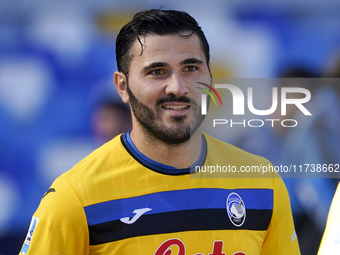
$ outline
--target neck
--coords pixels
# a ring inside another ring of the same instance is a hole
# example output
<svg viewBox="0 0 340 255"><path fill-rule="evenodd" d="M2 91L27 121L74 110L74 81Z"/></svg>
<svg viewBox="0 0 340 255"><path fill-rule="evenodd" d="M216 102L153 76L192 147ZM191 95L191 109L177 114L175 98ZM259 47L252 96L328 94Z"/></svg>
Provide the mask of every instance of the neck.
<svg viewBox="0 0 340 255"><path fill-rule="evenodd" d="M201 152L201 129L197 130L194 135L191 136L190 140L180 144L174 145L170 145L163 142L147 134L143 130L136 128L131 131L130 135L133 142L139 151L149 158L157 162L174 167L180 169L188 168L193 163L198 159Z"/></svg>

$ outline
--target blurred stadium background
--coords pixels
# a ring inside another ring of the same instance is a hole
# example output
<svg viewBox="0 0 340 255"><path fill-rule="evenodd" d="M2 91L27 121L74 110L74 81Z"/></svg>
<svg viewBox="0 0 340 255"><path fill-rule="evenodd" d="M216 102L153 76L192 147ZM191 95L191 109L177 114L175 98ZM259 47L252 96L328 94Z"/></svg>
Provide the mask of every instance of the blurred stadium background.
<svg viewBox="0 0 340 255"><path fill-rule="evenodd" d="M242 0L198 0L194 1L132 0L119 1L89 0L50 1L26 0L0 0L0 255L18 254L27 232L31 217L39 204L41 197L58 175L67 170L89 153L116 134L128 129L131 124L127 121L112 83L113 73L116 69L115 54L115 37L122 25L129 21L135 12L150 8L174 9L186 11L197 19L206 34L211 47L212 69L214 77L261 78L278 78L287 70L298 67L313 73L313 77L339 75L340 31L340 1L294 0L260 1ZM328 211L326 204L316 218L314 211L318 206L318 199L303 216L309 218L310 229L298 233L301 243L302 254L315 254L320 241ZM300 200L313 200L316 192L307 188L297 195ZM293 211L297 224L306 220ZM335 110L333 120L340 117ZM335 184L331 184L330 195L335 188ZM325 91L324 95L337 94Z"/></svg>

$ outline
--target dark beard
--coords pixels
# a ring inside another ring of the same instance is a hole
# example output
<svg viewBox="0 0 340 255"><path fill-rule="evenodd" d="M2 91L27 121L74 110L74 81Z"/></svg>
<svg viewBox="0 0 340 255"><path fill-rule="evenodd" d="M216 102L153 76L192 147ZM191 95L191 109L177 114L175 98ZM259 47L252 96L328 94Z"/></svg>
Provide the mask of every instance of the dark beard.
<svg viewBox="0 0 340 255"><path fill-rule="evenodd" d="M204 120L205 116L200 114L199 109L195 100L191 99L191 103L190 99L184 96L178 97L169 95L159 99L155 104L156 114L147 106L139 101L134 95L127 84L127 91L130 98L130 103L132 111L138 122L146 133L151 137L155 138L169 145L178 145L188 141L190 138L190 136L194 134ZM190 122L190 126L183 121L188 117L186 116L176 116L172 117L173 123L176 123L176 127L170 128L165 125L161 117L161 110L159 106L160 105L169 102L179 102L190 103L191 111L195 113L190 115L195 117Z"/></svg>

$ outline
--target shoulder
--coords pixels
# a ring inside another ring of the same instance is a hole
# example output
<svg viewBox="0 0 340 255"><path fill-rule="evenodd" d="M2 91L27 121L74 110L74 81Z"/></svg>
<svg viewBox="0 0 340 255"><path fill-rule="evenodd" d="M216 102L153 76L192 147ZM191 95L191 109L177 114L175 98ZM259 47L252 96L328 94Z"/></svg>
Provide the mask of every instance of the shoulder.
<svg viewBox="0 0 340 255"><path fill-rule="evenodd" d="M247 152L235 146L212 137L208 135L204 134L207 142L207 157L204 166L198 167L196 172L204 172L199 174L203 176L209 175L209 177L229 179L233 179L236 186L236 184L240 187L252 187L274 189L276 185L275 186L276 179L281 179L280 175L276 172L272 164L264 157Z"/></svg>
<svg viewBox="0 0 340 255"><path fill-rule="evenodd" d="M110 166L119 164L119 162L123 160L129 156L121 142L120 134L113 139L92 152L92 153L79 162L71 169L60 176L67 181L71 183L77 181L85 180L89 178L93 177L99 174L98 169L105 169L110 167Z"/></svg>
<svg viewBox="0 0 340 255"><path fill-rule="evenodd" d="M211 156L213 154L220 157L222 156L226 159L235 163L240 160L244 163L248 163L253 164L262 163L271 164L268 160L261 156L250 153L244 150L233 145L220 140L213 137L204 133L204 137L205 137L207 142L208 152Z"/></svg>
<svg viewBox="0 0 340 255"><path fill-rule="evenodd" d="M120 139L121 135L119 135L93 152L82 160L71 169L60 176L56 181L61 186L64 188L72 191L83 206L111 199L115 192L110 192L120 181L119 177L122 172L125 172L129 165L134 166L135 162L131 156L124 147ZM51 188L54 188L52 184Z"/></svg>

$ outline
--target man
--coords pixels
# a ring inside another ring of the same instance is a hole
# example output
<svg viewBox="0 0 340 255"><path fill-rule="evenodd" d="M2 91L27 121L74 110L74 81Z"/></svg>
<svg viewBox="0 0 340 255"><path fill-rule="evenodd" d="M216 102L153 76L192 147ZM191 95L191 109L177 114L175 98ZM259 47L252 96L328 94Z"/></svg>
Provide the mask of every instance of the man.
<svg viewBox="0 0 340 255"><path fill-rule="evenodd" d="M339 215L340 211L340 184L339 184L334 196L330 210L328 216L326 228L322 239L318 253L318 255L336 254L340 254L340 219Z"/></svg>
<svg viewBox="0 0 340 255"><path fill-rule="evenodd" d="M340 55L338 55L334 65L327 76L328 77L338 79L333 79L333 84L331 84L331 90L333 97L329 108L324 114L323 118L319 123L328 123L323 120L332 120L331 124L320 126L323 128L319 130L320 134L328 138L322 140L324 147L323 152L326 151L325 155L330 163L331 162L334 166L332 173L339 174L339 151L336 147L340 138L338 129L334 128L335 124L340 122L339 113L340 107L339 103L340 95L340 88L339 84L340 72ZM340 254L340 183L339 181L329 210L326 226L319 249L318 255L335 254Z"/></svg>
<svg viewBox="0 0 340 255"><path fill-rule="evenodd" d="M150 10L136 14L131 22L124 26L117 37L116 48L118 71L114 75L114 83L123 101L131 105L133 129L115 138L98 149L56 180L44 196L34 216L21 254L190 254L238 255L245 254L300 254L297 239L295 234L288 196L281 178L246 179L216 178L190 178L190 169L195 166L222 165L230 164L234 166L268 164L265 159L247 153L202 133L201 128L200 102L201 90L189 88L192 81L205 83L211 81L209 51L209 46L201 29L193 18L184 12L172 11ZM191 165L190 158L196 163Z"/></svg>

